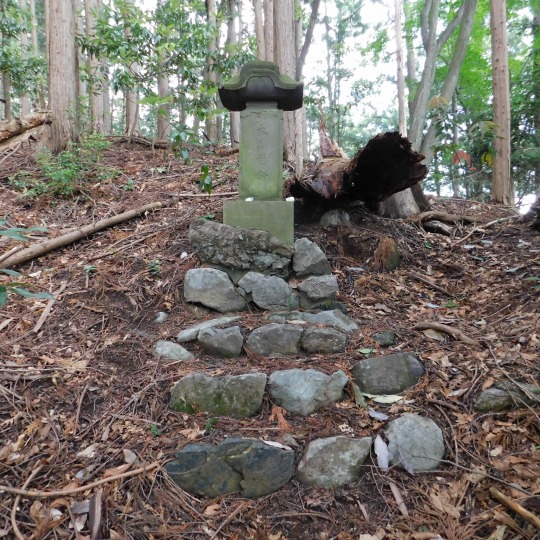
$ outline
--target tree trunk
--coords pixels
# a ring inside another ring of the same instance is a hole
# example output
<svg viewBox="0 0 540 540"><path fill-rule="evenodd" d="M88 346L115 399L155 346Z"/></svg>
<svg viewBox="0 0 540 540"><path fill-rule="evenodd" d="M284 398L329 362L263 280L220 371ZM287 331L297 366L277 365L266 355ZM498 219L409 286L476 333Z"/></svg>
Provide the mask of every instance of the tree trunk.
<svg viewBox="0 0 540 540"><path fill-rule="evenodd" d="M274 22L274 11L273 0L263 0L264 20L264 39L265 43L264 50L265 55L264 60L274 62L276 62L275 53L275 45Z"/></svg>
<svg viewBox="0 0 540 540"><path fill-rule="evenodd" d="M30 113L31 109L30 98L26 92L20 96L20 116L26 116ZM20 39L22 52L23 57L27 58L29 50L29 37L26 28L22 27L20 35ZM26 0L19 0L20 9L24 12L28 9Z"/></svg>
<svg viewBox="0 0 540 540"><path fill-rule="evenodd" d="M100 79L99 74L101 63L97 58L89 54L87 59L88 79L89 106L90 120L90 127L92 132L100 133L104 131L104 114L103 85ZM86 35L90 38L94 35L95 21L95 14L98 9L102 7L102 0L84 0L84 6L86 22Z"/></svg>
<svg viewBox="0 0 540 540"><path fill-rule="evenodd" d="M125 111L125 116L126 120L125 125L125 133L129 141L134 136L139 136L139 91L137 86L125 90L125 100L126 104ZM141 71L138 64L135 62L128 67L132 73L137 79ZM127 23L124 32L127 39L131 38L131 32ZM125 0L127 4L134 5L134 0Z"/></svg>
<svg viewBox="0 0 540 540"><path fill-rule="evenodd" d="M447 100L447 102L451 102L456 89L461 69L467 50L468 43L472 32L475 14L478 0L464 0L462 6L463 12L460 21L460 29L448 71L440 91L439 95ZM431 161L433 154L433 147L435 139L435 123L433 120L423 138L422 143L419 149L426 157L427 163Z"/></svg>
<svg viewBox="0 0 540 540"><path fill-rule="evenodd" d="M35 57L39 57L39 50L37 32L37 25L35 5L35 0L29 0L30 5L31 19L32 50ZM42 80L40 80L39 83L38 93L39 97L39 106L40 110L45 110L46 106L45 91L44 85ZM45 32L47 36L47 17L45 17L46 24L45 25ZM46 8L44 12L47 12Z"/></svg>
<svg viewBox="0 0 540 540"><path fill-rule="evenodd" d="M510 173L510 107L509 84L508 52L506 18L506 0L490 0L492 55L493 105L495 127L494 132L494 147L495 153L493 161L493 179L492 200L508 205L513 205L513 188Z"/></svg>
<svg viewBox="0 0 540 540"><path fill-rule="evenodd" d="M262 0L253 0L253 4L255 24L255 29L257 49L257 60L266 60L265 47L265 39L264 26L262 6Z"/></svg>
<svg viewBox="0 0 540 540"><path fill-rule="evenodd" d="M456 85L465 50L470 34L477 0L464 0L456 13L444 30L437 35L437 24L439 20L440 0L429 0L424 3L421 15L421 34L425 57L423 71L415 92L409 112L410 121L408 133L408 137L414 149L419 149L426 157L425 162L428 166L432 156L432 133L430 129L424 138L424 130L428 105L435 78L435 71L437 58L442 48L452 35L458 26L461 25L460 31L451 61L451 65L443 85L444 92L451 94L446 98L450 100ZM407 217L424 210L429 204L419 183L412 188L412 193L402 193L398 202L388 198L380 207L381 214L395 217L396 209L402 206L402 210L397 217Z"/></svg>
<svg viewBox="0 0 540 540"><path fill-rule="evenodd" d="M112 104L110 99L109 90L109 77L108 62L106 58L102 58L100 62L101 66L101 72L103 79L102 105L103 111L103 132L108 134L112 133L112 123L113 117Z"/></svg>
<svg viewBox="0 0 540 540"><path fill-rule="evenodd" d="M227 43L232 46L233 46L240 42L242 37L241 28L236 33L235 26L235 21L237 13L239 13L240 7L238 0L227 0L228 12L227 37ZM237 111L230 111L229 115L230 121L229 130L230 142L232 148L238 148L240 140L240 113ZM263 38L262 27L259 31L260 38ZM262 15L261 6L259 1L259 9L260 15ZM233 53L229 51L229 58L232 59ZM262 39L263 47L264 45L264 39ZM260 22L262 26L262 20Z"/></svg>
<svg viewBox="0 0 540 540"><path fill-rule="evenodd" d="M49 76L49 108L53 114L53 121L50 127L46 143L55 154L62 151L68 143L76 141L79 135L78 116L78 104L77 85L79 79L77 49L75 38L76 21L73 3L68 0L48 0L47 8L49 27L49 47L48 54Z"/></svg>
<svg viewBox="0 0 540 540"><path fill-rule="evenodd" d="M215 0L206 0L207 14L207 19L211 35L208 47L209 54L205 74L205 79L211 87L217 86L217 73L214 65L215 59L214 57L217 49L217 17L216 4ZM216 110L216 99L211 96L209 106L209 112L206 118L205 126L207 138L214 143L218 143L217 125L215 112Z"/></svg>
<svg viewBox="0 0 540 540"><path fill-rule="evenodd" d="M401 4L399 0L394 0L394 5L395 19L394 23L395 29L396 56L397 74L397 87L398 109L398 130L403 136L407 136L406 117L405 82L403 67L403 56L401 12Z"/></svg>

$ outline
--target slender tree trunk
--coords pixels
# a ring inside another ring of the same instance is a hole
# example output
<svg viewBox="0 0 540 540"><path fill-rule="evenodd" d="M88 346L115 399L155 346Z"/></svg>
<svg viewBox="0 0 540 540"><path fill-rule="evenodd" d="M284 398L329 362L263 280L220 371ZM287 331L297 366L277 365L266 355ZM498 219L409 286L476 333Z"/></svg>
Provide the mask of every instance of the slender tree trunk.
<svg viewBox="0 0 540 540"><path fill-rule="evenodd" d="M266 60L265 47L265 39L264 26L262 6L262 0L253 0L253 4L255 24L255 29L257 49L257 60Z"/></svg>
<svg viewBox="0 0 540 540"><path fill-rule="evenodd" d="M406 49L406 82L408 89L408 106L409 112L412 108L412 103L411 99L414 94L416 75L414 41L414 37L411 31L407 29L405 35ZM410 10L409 0L403 0L403 6L405 17L405 23L410 19L409 9ZM406 30L408 25L405 25Z"/></svg>
<svg viewBox="0 0 540 540"><path fill-rule="evenodd" d="M49 45L48 54L49 76L49 108L53 114L53 121L50 127L46 144L56 153L64 149L69 142L76 141L79 135L77 86L79 78L77 49L75 37L76 18L73 3L69 0L48 0L47 7L49 27Z"/></svg>
<svg viewBox="0 0 540 540"><path fill-rule="evenodd" d="M455 49L447 76L443 84L443 89L450 100L455 88L472 26L477 0L464 0L455 15L443 30L437 35L437 24L439 20L440 0L427 0L424 4L421 15L421 35L425 56L425 60L421 78L417 86L412 104L409 111L410 125L408 132L408 137L414 149L419 149L426 157L425 163L429 164L432 157L432 137L430 129L424 138L424 130L429 99L430 99L435 78L436 61L441 49L453 34L457 27L461 26ZM379 209L382 214L394 217L407 217L425 209L429 204L419 183L400 194L395 194L381 204ZM397 210L401 205L402 211Z"/></svg>
<svg viewBox="0 0 540 540"><path fill-rule="evenodd" d="M99 133L104 131L104 112L103 85L100 79L99 74L101 63L96 57L88 54L87 63L88 74L89 80L88 84L90 127L91 131ZM86 23L86 35L90 38L94 35L95 21L95 14L102 6L102 0L84 0L84 4Z"/></svg>
<svg viewBox="0 0 540 540"><path fill-rule="evenodd" d="M103 113L103 133L112 133L112 128L113 114L112 103L109 92L109 75L108 62L106 58L100 60L101 68L101 75L103 79L102 103Z"/></svg>
<svg viewBox="0 0 540 540"><path fill-rule="evenodd" d="M125 89L125 116L126 120L125 125L125 133L130 141L133 136L139 136L139 89L137 87ZM129 69L137 79L140 72L139 65L135 62L130 65ZM127 24L124 32L127 39L131 38L131 32L129 27ZM134 5L134 0L125 0L127 4Z"/></svg>
<svg viewBox="0 0 540 540"><path fill-rule="evenodd" d="M241 27L237 33L235 27L236 14L239 13L241 7L239 0L227 0L228 6L227 43L232 46L238 43L241 39ZM229 132L230 140L232 148L238 148L240 140L240 113L237 111L232 111L228 114L230 119ZM257 34L262 38L263 38L262 26ZM261 6L259 1L259 12L261 16L262 14ZM264 45L264 39L262 39L263 47ZM262 21L259 22L262 25Z"/></svg>
<svg viewBox="0 0 540 540"><path fill-rule="evenodd" d="M24 58L28 58L29 46L29 37L26 28L22 28L20 36L22 54ZM30 98L26 92L20 96L21 116L26 116L31 113L31 109ZM19 3L21 11L26 11L28 8L26 0L19 0Z"/></svg>
<svg viewBox="0 0 540 540"><path fill-rule="evenodd" d="M398 130L403 136L407 136L406 119L405 81L403 67L403 46L401 14L401 4L399 0L394 0L395 23L394 21L395 29L396 57L397 73L397 86L398 108Z"/></svg>
<svg viewBox="0 0 540 540"><path fill-rule="evenodd" d="M294 78L296 70L296 44L295 29L294 0L274 0L274 29L275 61L278 65L281 73ZM296 164L295 169L302 167L296 161L295 128L296 130L295 111L284 112L284 160Z"/></svg>
<svg viewBox="0 0 540 540"><path fill-rule="evenodd" d="M217 35L216 31L217 21L217 13L215 0L206 0L207 14L207 19L211 34L210 40L208 46L209 55L207 60L207 64L205 72L205 80L208 82L208 86L217 86L217 75L214 64L215 61L214 56L217 49ZM211 96L209 106L209 111L206 118L205 125L206 134L209 141L216 143L218 139L216 115L215 116L216 106L216 99Z"/></svg>
<svg viewBox="0 0 540 540"><path fill-rule="evenodd" d="M35 5L35 0L29 0L30 5L31 17L32 52L35 57L39 57L39 51L37 31L37 23ZM39 83L38 93L39 97L39 108L42 110L46 110L45 88L42 80L40 80ZM45 18L45 31L46 37L48 32L47 29L48 28L47 15ZM45 6L45 13L47 13L46 4ZM48 42L48 38L46 38L46 42Z"/></svg>
<svg viewBox="0 0 540 540"><path fill-rule="evenodd" d="M11 120L11 87L9 73L6 71L2 71L2 90L4 105L4 120Z"/></svg>
<svg viewBox="0 0 540 540"><path fill-rule="evenodd" d="M167 103L163 103L158 106L157 117L157 140L166 141L169 139L171 131L170 114L170 105ZM165 98L170 94L168 77L163 72L163 63L160 59L161 71L158 77L158 96L161 98Z"/></svg>
<svg viewBox="0 0 540 540"><path fill-rule="evenodd" d="M513 188L510 173L510 106L509 83L508 52L506 18L506 0L490 0L491 27L493 98L494 122L496 126L494 130L494 145L495 155L493 161L493 179L492 200L508 205L513 205Z"/></svg>
<svg viewBox="0 0 540 540"><path fill-rule="evenodd" d="M4 107L4 120L11 120L11 87L10 76L9 71L5 70L1 72L2 86L2 95ZM0 35L0 43L3 48L8 49L9 45L8 40L8 36L2 32ZM3 0L0 0L0 13L3 13L6 8Z"/></svg>
<svg viewBox="0 0 540 540"><path fill-rule="evenodd" d="M265 55L264 60L274 62L276 62L274 25L274 9L273 0L263 0L264 20L264 28L265 44L264 49Z"/></svg>
<svg viewBox="0 0 540 540"><path fill-rule="evenodd" d="M478 0L464 0L462 6L463 12L460 21L460 27L458 37L447 74L440 91L439 95L450 102L454 96L464 58L466 54L469 41L472 32L475 14ZM435 139L435 122L432 120L426 133L423 138L420 150L426 157L428 164L433 155L433 147Z"/></svg>
<svg viewBox="0 0 540 540"><path fill-rule="evenodd" d="M533 77L534 83L533 94L536 100L540 100L540 3L536 3L534 10L533 29L532 33L533 37L533 49L532 53L533 65ZM537 192L537 198L540 197L540 157L536 159L534 167L535 181ZM537 105L535 116L535 133L537 144L540 144L540 107Z"/></svg>

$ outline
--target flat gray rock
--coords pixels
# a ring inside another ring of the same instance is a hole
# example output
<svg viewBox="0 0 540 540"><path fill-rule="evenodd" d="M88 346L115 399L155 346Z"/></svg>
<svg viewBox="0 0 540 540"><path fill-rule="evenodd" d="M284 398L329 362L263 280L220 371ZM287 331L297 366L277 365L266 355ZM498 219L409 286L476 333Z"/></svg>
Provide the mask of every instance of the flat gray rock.
<svg viewBox="0 0 540 540"><path fill-rule="evenodd" d="M301 306L305 309L312 309L317 306L326 306L331 304L335 299L336 294L338 290L338 283L337 278L333 275L325 275L321 276L310 276L297 285L300 292L300 298Z"/></svg>
<svg viewBox="0 0 540 540"><path fill-rule="evenodd" d="M235 326L224 329L209 328L199 331L198 340L206 352L220 356L230 358L234 358L241 355L243 344L243 336L239 326Z"/></svg>
<svg viewBox="0 0 540 540"><path fill-rule="evenodd" d="M296 240L294 245L293 270L296 276L300 277L310 275L322 275L331 273L331 266L326 256L318 245L306 238Z"/></svg>
<svg viewBox="0 0 540 540"><path fill-rule="evenodd" d="M245 272L250 271L256 271L264 274L288 277L294 250L291 246L280 241L265 231L244 229L206 220L195 220L190 224L189 238L196 255L202 263L218 265L228 268Z"/></svg>
<svg viewBox="0 0 540 540"><path fill-rule="evenodd" d="M165 340L160 340L155 343L154 349L155 353L160 357L173 361L184 360L192 360L194 357L194 355L183 347L173 342Z"/></svg>
<svg viewBox="0 0 540 540"><path fill-rule="evenodd" d="M370 453L372 438L368 437L357 439L341 436L329 437L331 438L316 439L309 444L298 465L296 475L300 482L306 485L327 488L335 488L358 480L361 468Z"/></svg>
<svg viewBox="0 0 540 540"><path fill-rule="evenodd" d="M382 331L371 334L371 338L378 343L381 347L385 347L390 346L395 344L395 334L391 329L386 331Z"/></svg>
<svg viewBox="0 0 540 540"><path fill-rule="evenodd" d="M403 391L417 384L424 373L424 367L413 354L407 353L396 353L389 356L368 358L356 364L352 369L353 380L358 386L362 392L378 395L391 394L395 394Z"/></svg>
<svg viewBox="0 0 540 540"><path fill-rule="evenodd" d="M176 340L181 343L184 342L188 342L197 339L200 331L205 329L223 326L237 321L241 319L241 316L224 316L196 324L183 330L177 335Z"/></svg>
<svg viewBox="0 0 540 540"><path fill-rule="evenodd" d="M407 470L412 473L437 469L445 453L443 433L437 424L429 418L413 414L406 414L388 423L385 432L389 442L388 447L390 464Z"/></svg>
<svg viewBox="0 0 540 540"><path fill-rule="evenodd" d="M480 412L498 412L506 410L528 407L540 404L540 387L523 383L520 384L521 388L514 384L509 382L498 381L492 387L485 390L480 393L475 403L475 409ZM525 389L532 397L521 389Z"/></svg>
<svg viewBox="0 0 540 540"><path fill-rule="evenodd" d="M281 278L276 276L268 276L255 272L248 272L243 278L239 280L238 285L244 290L246 294L251 294L252 301L261 309L274 310L290 310L299 308L299 302L298 298L288 283Z"/></svg>
<svg viewBox="0 0 540 540"><path fill-rule="evenodd" d="M255 353L263 356L276 358L278 357L293 356L297 354L299 350L301 337L303 332L303 328L296 325L288 324L269 324L258 328L252 331L246 341L246 347Z"/></svg>
<svg viewBox="0 0 540 540"><path fill-rule="evenodd" d="M275 403L292 413L305 416L309 415L342 399L343 395L343 390L348 381L346 374L341 369L330 375L311 369L291 369L275 371L271 374L268 380L269 392Z"/></svg>
<svg viewBox="0 0 540 540"><path fill-rule="evenodd" d="M257 440L234 438L223 441L216 446L205 444L189 444L176 454L176 459L166 464L166 470L173 481L184 490L192 494L214 498L230 493L239 492L242 497L253 498L260 497L276 491L289 481L294 472L294 452L289 448L271 445Z"/></svg>
<svg viewBox="0 0 540 540"><path fill-rule="evenodd" d="M184 296L186 301L199 303L221 312L241 311L247 309L247 303L244 297L237 292L234 286L225 272L210 268L189 269L186 273L184 281Z"/></svg>
<svg viewBox="0 0 540 540"><path fill-rule="evenodd" d="M252 416L257 413L261 406L267 379L266 375L262 373L252 373L235 376L212 377L201 373L192 373L184 377L173 386L169 406L172 410L191 413L202 411L221 416L244 417Z"/></svg>
<svg viewBox="0 0 540 540"><path fill-rule="evenodd" d="M341 331L331 327L317 327L313 326L305 329L301 339L301 348L310 353L319 353L330 354L345 351L348 341L347 334Z"/></svg>
<svg viewBox="0 0 540 540"><path fill-rule="evenodd" d="M358 329L358 325L346 315L339 310L326 311L322 311L317 313L313 313L294 311L287 313L283 313L269 314L266 318L269 320L277 322L294 321L304 321L311 324L319 324L336 328L349 334Z"/></svg>

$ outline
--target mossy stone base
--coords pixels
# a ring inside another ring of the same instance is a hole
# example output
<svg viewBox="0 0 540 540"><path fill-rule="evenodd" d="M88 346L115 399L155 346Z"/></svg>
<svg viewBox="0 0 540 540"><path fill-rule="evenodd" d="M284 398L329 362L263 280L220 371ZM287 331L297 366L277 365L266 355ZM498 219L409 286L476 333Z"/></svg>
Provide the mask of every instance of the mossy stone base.
<svg viewBox="0 0 540 540"><path fill-rule="evenodd" d="M267 231L273 236L286 243L292 245L294 241L294 201L245 201L238 200L234 201L224 201L223 214L223 224L239 227L246 229L254 229Z"/></svg>

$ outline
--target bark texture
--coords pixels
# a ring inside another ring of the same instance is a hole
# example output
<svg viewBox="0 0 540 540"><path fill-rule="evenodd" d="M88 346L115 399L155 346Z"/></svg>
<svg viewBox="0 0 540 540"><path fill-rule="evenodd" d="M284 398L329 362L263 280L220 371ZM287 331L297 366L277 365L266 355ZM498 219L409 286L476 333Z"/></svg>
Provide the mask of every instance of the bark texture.
<svg viewBox="0 0 540 540"><path fill-rule="evenodd" d="M491 27L493 98L493 118L496 125L494 129L494 147L492 199L497 202L509 205L513 205L513 192L510 174L510 102L509 79L507 34L506 19L506 0L490 0Z"/></svg>

